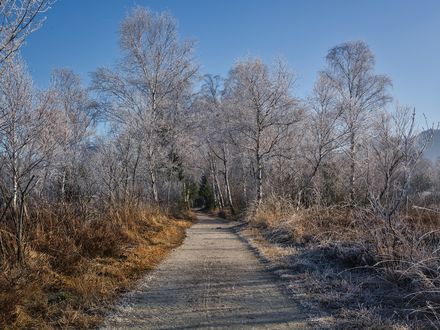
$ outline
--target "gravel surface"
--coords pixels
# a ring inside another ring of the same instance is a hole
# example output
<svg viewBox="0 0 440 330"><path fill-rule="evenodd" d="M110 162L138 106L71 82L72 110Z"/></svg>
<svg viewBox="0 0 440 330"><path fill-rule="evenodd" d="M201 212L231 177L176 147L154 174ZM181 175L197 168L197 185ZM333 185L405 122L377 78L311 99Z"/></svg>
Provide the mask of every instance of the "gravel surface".
<svg viewBox="0 0 440 330"><path fill-rule="evenodd" d="M198 214L198 223L188 230L184 243L178 248L153 272L145 278L135 290L125 295L115 312L106 321L103 329L303 329L307 328L307 313L284 293L276 276L269 272L245 243L230 229L233 225L220 219Z"/></svg>

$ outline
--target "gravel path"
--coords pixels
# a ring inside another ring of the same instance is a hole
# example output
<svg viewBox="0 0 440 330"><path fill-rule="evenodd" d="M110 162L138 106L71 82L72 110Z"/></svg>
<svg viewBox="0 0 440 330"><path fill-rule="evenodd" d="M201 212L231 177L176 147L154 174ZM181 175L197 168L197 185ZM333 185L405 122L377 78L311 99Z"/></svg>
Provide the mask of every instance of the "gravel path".
<svg viewBox="0 0 440 330"><path fill-rule="evenodd" d="M107 320L103 329L248 329L306 329L305 315L299 306L287 297L280 288L277 278L267 270L245 243L231 229L231 225L220 219L198 214L199 222L189 229L183 245L178 248L153 272L143 280L136 290L126 295L115 313Z"/></svg>

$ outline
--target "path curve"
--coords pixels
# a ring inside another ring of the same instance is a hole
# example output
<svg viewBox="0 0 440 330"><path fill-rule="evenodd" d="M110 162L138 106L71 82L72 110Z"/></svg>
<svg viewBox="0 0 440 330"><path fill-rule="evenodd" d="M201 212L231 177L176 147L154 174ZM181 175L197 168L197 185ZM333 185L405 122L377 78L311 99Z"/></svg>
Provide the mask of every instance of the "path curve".
<svg viewBox="0 0 440 330"><path fill-rule="evenodd" d="M188 230L187 237L182 245L171 253L169 257L141 282L137 289L125 296L115 313L106 321L103 329L281 329L305 329L306 317L299 306L287 297L280 288L278 279L266 269L249 248L231 228L232 225L223 220L198 213L198 222Z"/></svg>

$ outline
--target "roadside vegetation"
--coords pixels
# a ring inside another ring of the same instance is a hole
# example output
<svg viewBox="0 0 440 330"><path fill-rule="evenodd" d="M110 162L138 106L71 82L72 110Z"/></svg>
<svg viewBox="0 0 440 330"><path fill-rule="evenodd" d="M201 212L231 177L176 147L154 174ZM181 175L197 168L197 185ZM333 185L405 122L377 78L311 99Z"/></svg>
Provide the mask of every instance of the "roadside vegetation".
<svg viewBox="0 0 440 330"><path fill-rule="evenodd" d="M270 266L285 282L288 287L301 303L310 310L316 327L326 329L364 328L373 329L416 329L437 328L439 303L438 284L438 215L428 211L413 211L407 214L402 214L394 224L399 241L395 242L388 230L387 224L376 218L372 218L368 209L357 209L338 207L298 209L287 201L277 199L268 199L256 214L252 212L245 216L249 224L240 232L267 260Z"/></svg>
<svg viewBox="0 0 440 330"><path fill-rule="evenodd" d="M45 208L32 215L33 223L29 225L26 231L28 238L22 264L18 265L11 261L8 265L4 264L2 276L0 280L0 327L4 329L67 328L92 328L98 325L105 314L105 310L122 294L134 286L136 282L163 259L171 249L179 245L185 237L185 229L192 224L190 214L182 220L154 208L137 205L114 206L101 214L78 214L74 209L64 206L58 210ZM3 238L3 246L10 249L9 258L14 259L14 239ZM2 227L3 233L9 228Z"/></svg>

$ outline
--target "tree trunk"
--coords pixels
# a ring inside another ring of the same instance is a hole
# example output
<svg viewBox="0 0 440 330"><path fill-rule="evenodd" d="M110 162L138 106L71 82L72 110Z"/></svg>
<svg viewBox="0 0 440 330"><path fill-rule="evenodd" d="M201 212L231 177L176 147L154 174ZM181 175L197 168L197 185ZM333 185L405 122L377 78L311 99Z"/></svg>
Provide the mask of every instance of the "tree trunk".
<svg viewBox="0 0 440 330"><path fill-rule="evenodd" d="M262 184L263 186L262 177L262 169L261 158L257 153L257 158L256 156L257 162L257 205L260 205L263 199L263 189Z"/></svg>
<svg viewBox="0 0 440 330"><path fill-rule="evenodd" d="M219 182L217 174L217 169L213 160L211 160L211 166L213 179L212 182L213 190L216 206L220 207L218 208L223 208L224 206L224 201L223 196Z"/></svg>
<svg viewBox="0 0 440 330"><path fill-rule="evenodd" d="M350 149L349 153L351 165L350 163L350 202L354 204L355 198L355 181L356 161L356 152L355 133L351 131L350 138Z"/></svg>
<svg viewBox="0 0 440 330"><path fill-rule="evenodd" d="M260 153L261 151L261 147L260 142L262 130L261 123L261 108L259 104L257 107L256 119L257 125L257 132L256 145L255 152L256 156L257 174L257 206L258 206L262 203L263 197L263 193L262 170L262 157Z"/></svg>
<svg viewBox="0 0 440 330"><path fill-rule="evenodd" d="M226 205L225 204L221 188L217 175L215 175L215 180L216 188L218 192L220 208L222 208Z"/></svg>
<svg viewBox="0 0 440 330"><path fill-rule="evenodd" d="M17 214L18 202L18 184L17 171L15 167L13 172L13 189L12 193L13 195L12 204L12 208L14 216L14 218ZM14 164L14 167L16 166ZM13 162L15 163L15 161Z"/></svg>
<svg viewBox="0 0 440 330"><path fill-rule="evenodd" d="M136 177L138 165L140 160L141 152L141 148L140 144L139 144L135 162L132 170L131 187L131 198L134 198L139 196L136 196Z"/></svg>
<svg viewBox="0 0 440 330"><path fill-rule="evenodd" d="M189 209L190 208L189 201L189 190L185 181L183 181L183 194L184 202L185 206Z"/></svg>
<svg viewBox="0 0 440 330"><path fill-rule="evenodd" d="M63 166L61 181L61 195L60 197L61 203L64 203L65 199L65 194L66 176L66 172Z"/></svg>
<svg viewBox="0 0 440 330"><path fill-rule="evenodd" d="M24 199L23 196L21 202L20 207L20 211L18 217L18 223L17 221L18 226L16 235L17 243L17 259L18 263L22 263L24 259L23 235L24 229Z"/></svg>
<svg viewBox="0 0 440 330"><path fill-rule="evenodd" d="M247 177L246 170L245 166L243 162L241 162L242 168L243 177L242 180L242 190L244 205L247 206L248 199L247 190Z"/></svg>
<svg viewBox="0 0 440 330"><path fill-rule="evenodd" d="M211 183L212 187L211 188L213 193L214 201L214 206L217 207L219 206L219 200L218 195L216 190L215 179L215 171L214 164L212 160L212 159L210 160L210 164L212 179Z"/></svg>
<svg viewBox="0 0 440 330"><path fill-rule="evenodd" d="M225 182L226 192L227 201L232 213L234 214L235 212L233 204L230 186L229 179L229 173L228 171L226 158L225 156L223 160L224 170L224 178Z"/></svg>
<svg viewBox="0 0 440 330"><path fill-rule="evenodd" d="M156 176L153 168L150 168L149 173L150 171L150 175L152 194L153 200L156 204L157 203L159 202L158 195L156 179Z"/></svg>

